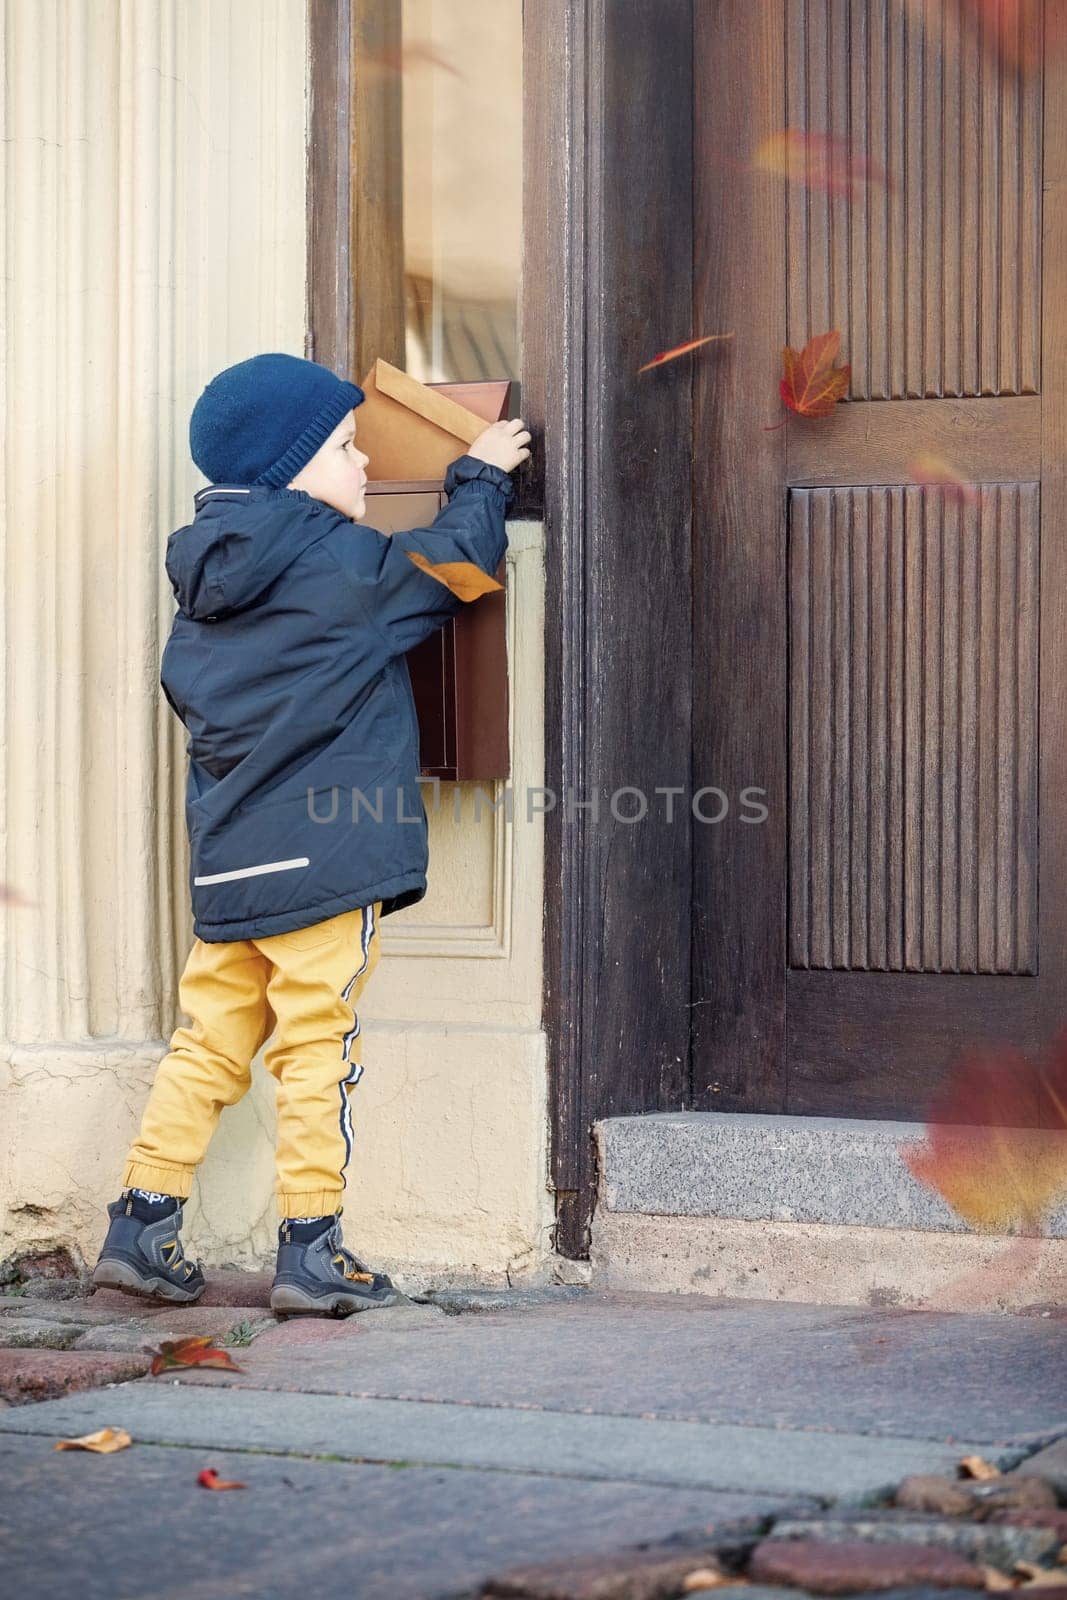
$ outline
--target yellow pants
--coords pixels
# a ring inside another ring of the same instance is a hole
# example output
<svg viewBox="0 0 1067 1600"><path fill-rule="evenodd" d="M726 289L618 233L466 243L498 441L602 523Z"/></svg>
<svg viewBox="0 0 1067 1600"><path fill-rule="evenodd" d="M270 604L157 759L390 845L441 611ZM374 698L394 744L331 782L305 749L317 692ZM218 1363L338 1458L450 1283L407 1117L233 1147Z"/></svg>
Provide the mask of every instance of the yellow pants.
<svg viewBox="0 0 1067 1600"><path fill-rule="evenodd" d="M275 1034L263 1062L277 1083L276 1192L280 1217L329 1215L339 1209L352 1145L349 1093L362 1075L360 1026L354 1005L380 960L379 901L292 932L253 940L219 943L196 940L179 985L180 1006L193 1025L177 1027L158 1067L137 1138L128 1153L122 1184L186 1198L223 1108L239 1101L251 1086L251 1062L266 1040Z"/></svg>

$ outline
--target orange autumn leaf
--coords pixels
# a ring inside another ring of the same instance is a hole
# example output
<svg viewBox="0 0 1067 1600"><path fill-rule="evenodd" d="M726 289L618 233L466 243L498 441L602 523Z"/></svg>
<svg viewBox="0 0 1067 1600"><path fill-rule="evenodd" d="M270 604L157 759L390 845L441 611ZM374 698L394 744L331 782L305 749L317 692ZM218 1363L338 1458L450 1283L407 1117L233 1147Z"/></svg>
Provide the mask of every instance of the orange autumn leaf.
<svg viewBox="0 0 1067 1600"><path fill-rule="evenodd" d="M54 1450L82 1449L97 1453L112 1453L132 1445L132 1439L129 1433L122 1429L106 1427L95 1432L82 1436L58 1440L54 1445Z"/></svg>
<svg viewBox="0 0 1067 1600"><path fill-rule="evenodd" d="M164 1341L153 1357L150 1370L152 1375L174 1368L207 1367L239 1372L243 1370L232 1359L227 1351L213 1347L210 1336L194 1336L177 1341Z"/></svg>
<svg viewBox="0 0 1067 1600"><path fill-rule="evenodd" d="M200 1486L210 1490L228 1490L243 1489L248 1486L243 1482L234 1480L223 1480L219 1478L215 1468L207 1468L198 1473L197 1481Z"/></svg>
<svg viewBox="0 0 1067 1600"><path fill-rule="evenodd" d="M973 503L978 500L977 490L949 463L931 452L922 451L918 453L908 464L908 471L914 482L923 487L939 487L948 498L957 498L962 502Z"/></svg>
<svg viewBox="0 0 1067 1600"><path fill-rule="evenodd" d="M847 389L850 370L848 363L839 368L833 365L840 347L841 335L839 329L811 337L801 353L786 345L782 352L785 375L779 383L780 396L786 405L797 414L808 417L822 417L830 414Z"/></svg>
<svg viewBox="0 0 1067 1600"><path fill-rule="evenodd" d="M701 337L687 341L657 354L649 361L637 369L638 374L677 358L709 342L727 339L734 337L733 332L725 333Z"/></svg>
<svg viewBox="0 0 1067 1600"><path fill-rule="evenodd" d="M791 181L834 194L855 197L873 182L894 190L896 181L882 168L869 159L852 152L846 139L838 135L787 127L777 131L762 141L753 153L751 163L752 169L785 176Z"/></svg>
<svg viewBox="0 0 1067 1600"><path fill-rule="evenodd" d="M1033 1230L1067 1191L1067 1031L1064 1027L1047 1048L1043 1059L1034 1064L1008 1044L968 1050L954 1065L929 1112L925 1143L901 1147L901 1156L914 1176L938 1192L968 1224L982 1231Z"/></svg>
<svg viewBox="0 0 1067 1600"><path fill-rule="evenodd" d="M419 569L438 581L465 601L471 601L488 592L499 590L504 586L473 563L461 562L432 563L418 552L407 550L408 556Z"/></svg>

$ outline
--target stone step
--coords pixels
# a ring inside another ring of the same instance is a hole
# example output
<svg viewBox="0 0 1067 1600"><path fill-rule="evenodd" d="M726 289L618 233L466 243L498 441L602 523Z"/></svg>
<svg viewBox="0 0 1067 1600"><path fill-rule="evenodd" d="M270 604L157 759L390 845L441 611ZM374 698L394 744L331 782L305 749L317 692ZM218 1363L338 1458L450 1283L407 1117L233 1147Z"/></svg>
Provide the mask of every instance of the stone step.
<svg viewBox="0 0 1067 1600"><path fill-rule="evenodd" d="M600 1188L598 1205L611 1212L851 1225L970 1233L972 1229L938 1194L913 1176L900 1154L902 1145L926 1143L926 1126L919 1122L716 1112L676 1112L610 1117L593 1125L599 1154ZM1043 1226L1048 1237L1067 1238L1067 1173L1065 1169L1064 1198ZM962 1129L957 1132L973 1142L974 1130Z"/></svg>
<svg viewBox="0 0 1067 1600"><path fill-rule="evenodd" d="M598 1193L590 1234L590 1288L703 1294L723 1298L765 1298L813 1303L962 1311L1023 1311L1059 1317L1067 1303L1067 1192L1044 1219L1039 1237L975 1230L938 1193L914 1177L901 1156L902 1145L926 1143L926 1125L917 1122L714 1112L676 1112L610 1117L593 1124L598 1161ZM965 1153L969 1166L983 1159L973 1148ZM973 1144L974 1130L962 1129L962 1139Z"/></svg>

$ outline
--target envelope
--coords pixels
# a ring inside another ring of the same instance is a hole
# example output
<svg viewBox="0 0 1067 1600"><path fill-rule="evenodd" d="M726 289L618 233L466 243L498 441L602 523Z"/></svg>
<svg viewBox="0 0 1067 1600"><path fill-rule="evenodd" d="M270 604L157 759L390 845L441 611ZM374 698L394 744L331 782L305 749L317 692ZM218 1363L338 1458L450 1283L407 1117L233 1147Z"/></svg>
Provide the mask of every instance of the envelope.
<svg viewBox="0 0 1067 1600"><path fill-rule="evenodd" d="M506 409L511 380L428 386L379 358L360 384L366 398L355 410L357 448L368 455L367 481L402 480L443 480L449 466L485 429L487 422L499 420ZM471 404L479 406L479 413L466 407L451 396L469 389Z"/></svg>

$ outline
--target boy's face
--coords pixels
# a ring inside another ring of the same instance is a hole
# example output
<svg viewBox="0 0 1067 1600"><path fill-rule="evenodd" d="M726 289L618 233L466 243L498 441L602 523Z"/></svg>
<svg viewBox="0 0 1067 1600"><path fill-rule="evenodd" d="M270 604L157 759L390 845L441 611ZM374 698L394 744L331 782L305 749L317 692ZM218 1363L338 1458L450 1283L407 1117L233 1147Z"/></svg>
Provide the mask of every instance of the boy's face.
<svg viewBox="0 0 1067 1600"><path fill-rule="evenodd" d="M369 457L355 445L356 408L353 408L286 487L304 491L329 505L351 520L358 520L366 511L364 488Z"/></svg>

